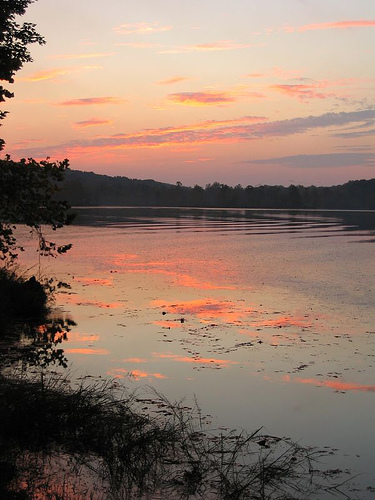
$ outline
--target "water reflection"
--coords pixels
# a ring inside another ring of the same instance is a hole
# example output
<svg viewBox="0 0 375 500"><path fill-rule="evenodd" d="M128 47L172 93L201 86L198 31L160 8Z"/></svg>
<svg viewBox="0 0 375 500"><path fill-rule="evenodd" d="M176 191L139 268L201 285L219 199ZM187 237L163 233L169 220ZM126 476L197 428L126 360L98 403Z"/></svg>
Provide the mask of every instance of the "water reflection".
<svg viewBox="0 0 375 500"><path fill-rule="evenodd" d="M71 318L63 316L58 311L56 313L42 318L38 321L30 322L17 322L16 324L8 326L8 330L6 336L2 340L0 355L3 366L12 366L18 363L29 366L38 366L42 368L53 366L66 368L68 364L64 349L60 345L68 340L68 333L76 324Z"/></svg>
<svg viewBox="0 0 375 500"><path fill-rule="evenodd" d="M154 207L76 207L75 211L78 215L75 221L76 225L103 227L107 226L125 229L155 231L217 231L224 233L235 231L253 235L287 233L309 236L309 232L314 231L314 237L332 236L356 232L360 234L366 234L371 238L367 241L375 241L375 211L370 211L294 210L221 209L164 208Z"/></svg>
<svg viewBox="0 0 375 500"><path fill-rule="evenodd" d="M373 324L375 285L373 245L361 244L375 238L374 213L257 211L249 210L123 209L80 209L82 226L65 227L64 239L74 244L69 256L52 264L61 277L72 284L71 292L60 298L60 304L78 320L80 331L71 332L65 345L73 370L81 375L122 378L134 387L151 384L173 400L195 393L205 410L230 426L246 428L265 425L270 431L319 445L323 442L342 448L353 456L362 448L362 470L375 459L368 437L373 429L375 402L372 382L375 359L375 338ZM353 442L346 444L353 433Z"/></svg>

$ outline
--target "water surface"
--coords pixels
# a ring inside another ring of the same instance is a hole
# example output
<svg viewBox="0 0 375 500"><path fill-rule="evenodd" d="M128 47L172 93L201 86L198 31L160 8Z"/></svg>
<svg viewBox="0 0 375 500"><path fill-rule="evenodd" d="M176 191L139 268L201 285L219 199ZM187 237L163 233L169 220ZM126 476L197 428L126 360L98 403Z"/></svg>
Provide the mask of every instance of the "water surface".
<svg viewBox="0 0 375 500"><path fill-rule="evenodd" d="M252 430L263 425L268 433L289 436L303 443L338 448L335 465L364 473L358 481L365 486L374 485L375 442L373 428L375 409L375 327L374 320L375 270L374 262L375 212L339 212L97 207L77 209L76 224L59 232L63 242L73 242L73 248L67 255L44 264L46 273L52 272L73 287L59 296L58 303L77 323L64 345L74 377L89 376L117 378L134 387L150 384L172 400L196 396L204 412L212 415L218 424Z"/></svg>

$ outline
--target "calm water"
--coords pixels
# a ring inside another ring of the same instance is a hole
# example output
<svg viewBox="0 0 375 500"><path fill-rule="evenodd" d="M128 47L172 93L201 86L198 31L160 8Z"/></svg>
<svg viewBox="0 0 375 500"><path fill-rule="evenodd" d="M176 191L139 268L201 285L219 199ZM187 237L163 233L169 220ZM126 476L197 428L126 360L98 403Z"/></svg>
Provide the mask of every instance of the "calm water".
<svg viewBox="0 0 375 500"><path fill-rule="evenodd" d="M204 413L212 415L218 424L252 430L263 425L270 434L289 436L301 443L338 448L334 465L363 473L358 482L365 486L374 486L375 454L375 321L375 212L292 212L282 211L125 208L81 208L75 225L59 232L62 242L73 242L73 248L65 257L44 263L45 274L52 273L72 285L70 292L59 296L58 303L77 323L64 345L74 377L88 375L123 379L129 387L151 385L172 400L197 397ZM373 493L361 493L358 498L372 498Z"/></svg>

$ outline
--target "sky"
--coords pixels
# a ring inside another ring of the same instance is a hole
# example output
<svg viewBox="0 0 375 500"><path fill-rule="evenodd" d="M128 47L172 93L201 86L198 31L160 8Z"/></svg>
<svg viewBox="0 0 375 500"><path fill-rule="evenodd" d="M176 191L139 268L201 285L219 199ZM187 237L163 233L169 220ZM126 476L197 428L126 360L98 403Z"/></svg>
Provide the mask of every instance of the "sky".
<svg viewBox="0 0 375 500"><path fill-rule="evenodd" d="M37 0L20 20L34 23L47 42L44 46L31 46L33 61L17 73L12 89L16 96L3 107L9 111L0 133L7 143L5 151L15 159L22 157L69 159L72 169L174 183L204 186L215 181L232 185L282 184L323 185L341 184L349 180L375 178L375 0L191 0L187 3L176 0L110 0L106 1Z"/></svg>

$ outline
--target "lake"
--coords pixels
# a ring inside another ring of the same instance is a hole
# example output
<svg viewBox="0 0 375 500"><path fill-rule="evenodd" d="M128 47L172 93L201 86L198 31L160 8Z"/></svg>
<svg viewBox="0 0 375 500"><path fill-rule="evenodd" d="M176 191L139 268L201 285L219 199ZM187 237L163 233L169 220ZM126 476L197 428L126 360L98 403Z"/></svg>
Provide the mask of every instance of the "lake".
<svg viewBox="0 0 375 500"><path fill-rule="evenodd" d="M130 388L150 385L172 400L198 401L203 413L211 415L216 425L252 430L263 426L269 434L289 437L303 444L337 449L333 466L363 473L356 481L363 487L374 486L375 442L374 424L375 406L375 303L375 212L294 211L95 207L76 209L78 216L74 225L56 233L61 241L74 243L72 250L57 260L44 260L43 271L71 284L71 289L58 296L58 304L77 324L63 344L73 379L87 376L120 379ZM358 498L373 498L370 491L359 494ZM23 259L29 262L32 257L28 251Z"/></svg>

